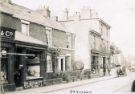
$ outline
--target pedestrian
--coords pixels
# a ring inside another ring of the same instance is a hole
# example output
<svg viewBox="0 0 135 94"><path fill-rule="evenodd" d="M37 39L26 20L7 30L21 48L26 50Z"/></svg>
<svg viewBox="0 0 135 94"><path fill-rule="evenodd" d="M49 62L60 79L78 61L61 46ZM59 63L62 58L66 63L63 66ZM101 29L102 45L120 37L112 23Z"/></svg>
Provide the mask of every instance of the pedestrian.
<svg viewBox="0 0 135 94"><path fill-rule="evenodd" d="M110 68L107 69L108 71L109 76L110 74L111 69Z"/></svg>
<svg viewBox="0 0 135 94"><path fill-rule="evenodd" d="M1 77L0 75L1 78L0 79L2 80L0 83L0 91L1 94L5 94L4 91L3 85L1 85L2 84L4 83L2 81L4 81L4 77L3 79L4 73L2 72L0 72Z"/></svg>
<svg viewBox="0 0 135 94"><path fill-rule="evenodd" d="M103 68L103 75L104 77L106 73L106 69L104 68Z"/></svg>
<svg viewBox="0 0 135 94"><path fill-rule="evenodd" d="M107 67L108 74L110 75L111 68L109 64Z"/></svg>
<svg viewBox="0 0 135 94"><path fill-rule="evenodd" d="M126 67L124 66L122 67L123 75L126 75Z"/></svg>

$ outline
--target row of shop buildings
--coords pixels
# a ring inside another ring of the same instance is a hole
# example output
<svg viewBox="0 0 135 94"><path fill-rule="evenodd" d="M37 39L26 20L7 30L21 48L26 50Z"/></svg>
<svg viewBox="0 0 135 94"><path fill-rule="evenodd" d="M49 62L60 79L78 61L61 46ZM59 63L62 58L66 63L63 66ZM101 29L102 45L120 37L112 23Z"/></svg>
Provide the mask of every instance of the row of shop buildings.
<svg viewBox="0 0 135 94"><path fill-rule="evenodd" d="M6 54L2 54L1 61L1 68L4 85L5 90L11 91L16 89L16 87L21 87L28 88L47 85L50 80L50 83L62 82L62 77L61 79L60 73L70 71L74 71L73 66L75 62L83 62L84 66L83 70L87 69L96 73L100 74L100 71L105 73L108 67L110 58L110 45L109 32L110 26L105 22L101 19L96 16L91 16L95 14L90 9L84 8L80 13L73 16L69 16L66 9L63 19L58 20L58 18L56 17L51 18L50 14L50 10L47 8L43 8L36 11L31 10L22 6L14 4L9 0L0 0L0 12L1 22L0 26L1 30L1 52ZM51 80L56 77L58 79Z"/></svg>

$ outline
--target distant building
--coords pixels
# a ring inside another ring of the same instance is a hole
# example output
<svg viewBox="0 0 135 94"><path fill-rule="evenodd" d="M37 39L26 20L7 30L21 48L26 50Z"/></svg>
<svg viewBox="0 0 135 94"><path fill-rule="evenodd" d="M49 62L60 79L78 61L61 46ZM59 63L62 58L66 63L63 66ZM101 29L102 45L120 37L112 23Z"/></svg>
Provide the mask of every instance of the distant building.
<svg viewBox="0 0 135 94"><path fill-rule="evenodd" d="M68 30L69 31L73 33L75 33L76 37L75 38L75 60L77 61L79 60L83 62L84 64L84 69L89 69L93 71L97 71L101 66L103 69L103 71L106 71L107 66L110 60L110 27L108 24L98 17L97 13L90 9L86 7L82 9L81 12L76 12L75 15L71 16L69 16L69 13L67 9L66 9L64 13L64 17L58 21L62 22L60 23L64 23Z"/></svg>

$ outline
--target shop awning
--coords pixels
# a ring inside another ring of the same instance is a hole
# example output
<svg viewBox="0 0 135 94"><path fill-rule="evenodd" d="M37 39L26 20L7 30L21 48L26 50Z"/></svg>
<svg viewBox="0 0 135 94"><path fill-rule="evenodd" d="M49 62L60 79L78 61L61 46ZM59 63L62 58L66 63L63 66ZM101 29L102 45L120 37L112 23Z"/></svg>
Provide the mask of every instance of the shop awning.
<svg viewBox="0 0 135 94"><path fill-rule="evenodd" d="M16 31L15 34L15 40L25 42L37 44L44 45L46 45L46 43L37 39L34 38L30 36L28 36L20 32Z"/></svg>
<svg viewBox="0 0 135 94"><path fill-rule="evenodd" d="M106 57L110 56L110 53L105 52L96 50L94 49L91 50L91 55L93 56L97 56Z"/></svg>
<svg viewBox="0 0 135 94"><path fill-rule="evenodd" d="M17 44L15 44L17 48L18 47L26 48L35 49L44 50L46 48L32 46L31 44L31 46L29 45Z"/></svg>

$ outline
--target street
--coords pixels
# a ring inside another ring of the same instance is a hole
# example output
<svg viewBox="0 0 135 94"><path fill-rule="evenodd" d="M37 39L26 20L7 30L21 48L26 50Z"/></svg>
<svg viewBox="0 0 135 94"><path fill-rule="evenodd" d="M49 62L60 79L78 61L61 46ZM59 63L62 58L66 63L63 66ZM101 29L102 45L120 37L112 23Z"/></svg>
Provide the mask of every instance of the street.
<svg viewBox="0 0 135 94"><path fill-rule="evenodd" d="M95 78L93 79L80 81L68 83L67 84L63 84L50 86L38 88L33 89L29 89L21 91L11 92L5 93L8 94L132 94L131 89L132 83L135 78L135 73L130 73L126 76L120 77L113 76L109 76L100 78Z"/></svg>
<svg viewBox="0 0 135 94"><path fill-rule="evenodd" d="M65 90L62 90L51 92L46 93L48 92L41 92L45 94L63 94L64 91L64 94L126 94L131 93L131 89L132 83L135 78L135 74L133 74L131 75L117 78L113 78L111 79L98 82L88 84L80 86L69 88ZM86 93L81 93L82 92L88 92ZM79 91L80 93L78 93ZM89 92L91 93L88 93Z"/></svg>

